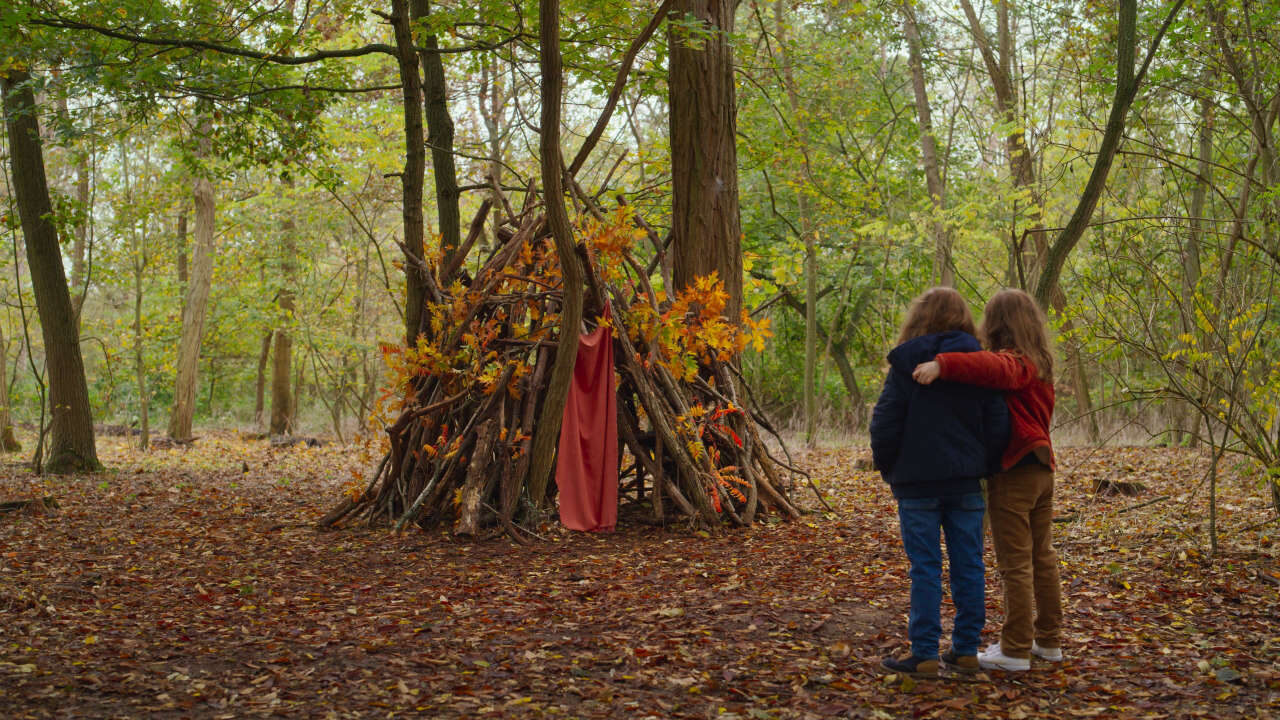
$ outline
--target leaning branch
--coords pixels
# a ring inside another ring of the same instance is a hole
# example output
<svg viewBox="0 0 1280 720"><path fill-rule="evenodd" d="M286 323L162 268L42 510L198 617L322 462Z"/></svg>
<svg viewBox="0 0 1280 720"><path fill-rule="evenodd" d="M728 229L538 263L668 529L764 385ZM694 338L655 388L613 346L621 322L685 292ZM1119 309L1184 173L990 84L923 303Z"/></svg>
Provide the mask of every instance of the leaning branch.
<svg viewBox="0 0 1280 720"><path fill-rule="evenodd" d="M1079 241L1088 225L1104 188L1125 127L1127 115L1141 83L1164 36L1184 4L1184 0L1176 0L1148 49L1140 69L1135 74L1136 0L1122 0L1119 5L1116 88L1111 110L1092 171L1071 218L1050 247L1043 270L1035 291L1035 298L1041 307L1047 307L1055 290L1067 256Z"/></svg>
<svg viewBox="0 0 1280 720"><path fill-rule="evenodd" d="M663 0L655 13L643 30L633 41L623 57L621 65L605 106L595 125L569 166L568 171L570 176L576 175L603 134L625 87L627 78L638 54L667 16L672 0Z"/></svg>
<svg viewBox="0 0 1280 720"><path fill-rule="evenodd" d="M284 65L306 65L329 59L358 57L378 53L395 56L396 48L390 44L374 43L358 47L329 50L320 50L304 55L285 55L254 50L242 47L204 40L140 35L135 32L62 18L32 20L32 24L53 28L94 32L103 36L143 45L209 51Z"/></svg>

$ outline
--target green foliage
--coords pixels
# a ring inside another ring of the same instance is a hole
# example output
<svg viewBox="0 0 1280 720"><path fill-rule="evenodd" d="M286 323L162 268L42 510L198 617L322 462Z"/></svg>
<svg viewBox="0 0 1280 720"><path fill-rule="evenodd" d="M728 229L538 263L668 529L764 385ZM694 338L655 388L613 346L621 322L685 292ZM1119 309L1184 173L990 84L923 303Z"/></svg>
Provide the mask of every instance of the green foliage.
<svg viewBox="0 0 1280 720"><path fill-rule="evenodd" d="M82 323L91 389L98 416L132 422L140 408L134 372L133 302L141 290L143 360L151 405L162 415L169 404L183 298L177 220L189 208L192 178L209 177L217 199L215 289L201 371L201 417L251 421L263 338L279 327L291 333L306 425L339 427L370 412L381 366L376 343L398 337L403 299L401 172L405 163L402 96L383 3L375 8L347 0L292 5L236 0L101 3L43 0L0 6L1 68L30 67L38 85L56 217L70 268L76 232L92 237L91 273ZM874 397L904 307L932 281L934 224L951 231L958 286L977 311L995 288L1032 279L1036 223L1052 231L1065 223L1088 176L1114 89L1115 12L1109 4L1009 4L1018 113L1002 116L969 28L938 5L915 4L925 50L923 64L946 191L940 210L926 194L917 119L898 5L803 0L741 3L736 23L739 177L747 305L776 335L744 354L743 367L762 400L784 417L799 407L803 361L804 233L816 238L821 392L834 417L856 419ZM1095 221L1063 273L1064 304L1052 312L1061 356L1079 357L1104 424L1140 423L1162 436L1189 404L1214 410L1201 430L1268 467L1276 467L1276 315L1267 302L1280 255L1280 178L1274 168L1275 124L1259 128L1250 109L1280 86L1271 30L1280 14L1275 4L1194 0L1174 22L1148 73ZM535 2L435 2L414 27L419 42L433 35L444 50L465 218L480 205L493 168L517 208L537 171L537 7ZM607 207L620 192L662 243L670 205L666 64L669 38L694 38L705 29L676 16L641 50L616 113L578 183ZM563 3L567 158L594 124L624 54L657 5L568 0ZM17 377L12 404L23 418L35 417L36 388L26 356L42 357L38 332L23 350L18 285L30 311L30 284L7 252L0 260L0 324ZM1036 173L1031 187L1015 184L1005 144L1014 131L1023 131ZM1065 430L1084 406L1073 376L1059 377L1059 419ZM1198 168L1201 98L1211 100L1213 137L1203 173ZM372 47L368 52L289 66L262 59ZM1151 41L1164 9L1153 5L1139 13L1139 49ZM464 266L471 270L497 240L486 227ZM90 198L82 203L74 184L81 166L92 176ZM283 316L276 300L286 288L297 298L293 315ZM642 263L653 259L652 240L641 237L632 249ZM978 8L987 34L996 29L994 6ZM1190 200L1199 186L1207 198L1193 223ZM198 125L208 119L210 153L201 152ZM5 210L5 239L18 237L14 214ZM428 219L428 254L437 251Z"/></svg>

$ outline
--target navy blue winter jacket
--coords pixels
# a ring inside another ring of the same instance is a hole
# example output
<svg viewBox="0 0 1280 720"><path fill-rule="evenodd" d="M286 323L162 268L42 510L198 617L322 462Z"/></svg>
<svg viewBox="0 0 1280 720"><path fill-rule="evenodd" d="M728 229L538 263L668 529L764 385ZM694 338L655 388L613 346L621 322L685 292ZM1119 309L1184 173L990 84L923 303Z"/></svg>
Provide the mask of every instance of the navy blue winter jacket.
<svg viewBox="0 0 1280 720"><path fill-rule="evenodd" d="M979 492L979 479L998 471L1001 454L1009 440L1010 424L1006 403L998 391L940 380L924 387L910 377L915 367L942 352L970 352L982 349L976 338L966 332L954 331L913 338L893 349L888 356L890 370L872 416L870 431L873 462L898 498L916 498Z"/></svg>

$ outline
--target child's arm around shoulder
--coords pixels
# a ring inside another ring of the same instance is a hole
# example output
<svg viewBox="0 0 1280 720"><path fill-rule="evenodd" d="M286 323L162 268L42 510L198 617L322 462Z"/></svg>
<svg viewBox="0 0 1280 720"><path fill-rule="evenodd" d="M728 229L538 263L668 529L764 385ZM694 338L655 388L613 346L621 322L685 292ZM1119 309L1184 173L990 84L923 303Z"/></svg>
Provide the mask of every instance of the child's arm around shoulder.
<svg viewBox="0 0 1280 720"><path fill-rule="evenodd" d="M940 379L1002 390L1017 390L1028 386L1037 380L1037 371L1034 365L1021 356L1008 352L977 351L957 353L941 353L935 357Z"/></svg>

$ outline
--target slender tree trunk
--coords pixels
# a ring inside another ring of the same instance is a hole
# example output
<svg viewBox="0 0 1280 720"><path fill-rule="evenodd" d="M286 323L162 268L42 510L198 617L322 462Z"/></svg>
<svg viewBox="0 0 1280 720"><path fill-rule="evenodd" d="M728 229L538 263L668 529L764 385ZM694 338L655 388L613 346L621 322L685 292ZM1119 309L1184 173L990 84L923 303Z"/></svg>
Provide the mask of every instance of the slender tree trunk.
<svg viewBox="0 0 1280 720"><path fill-rule="evenodd" d="M304 385L303 384L305 374L304 371L306 363L304 354L298 363L294 365L293 389L291 401L292 403L289 409L289 416L296 419L297 411Z"/></svg>
<svg viewBox="0 0 1280 720"><path fill-rule="evenodd" d="M144 286L144 273L147 262L144 249L139 248L134 263L134 273L135 293L133 329L134 333L134 350L135 368L139 397L140 430L139 439L139 449L148 450L150 439L149 410L149 394L143 348L142 309Z"/></svg>
<svg viewBox="0 0 1280 720"><path fill-rule="evenodd" d="M1011 263L1017 271L1019 285L1031 287L1043 264L1046 242L1042 219L1042 202L1036 181L1034 160L1026 144L1025 133L1018 108L1017 88L1012 70L1015 47L1013 32L1009 18L1009 1L996 4L997 20L997 47L993 48L990 40L969 0L960 0L973 38L982 58L994 91L996 110L1000 117L1011 129L1004 141L1014 187L1027 189L1031 202L1025 221L1026 229L1022 235L1013 238Z"/></svg>
<svg viewBox="0 0 1280 720"><path fill-rule="evenodd" d="M75 225L72 253L71 278L71 289L77 326L79 326L83 305L87 294L86 280L87 272L88 234L91 215L89 185L88 153L76 152L76 172L75 195L76 201L83 214L83 220Z"/></svg>
<svg viewBox="0 0 1280 720"><path fill-rule="evenodd" d="M423 94L418 55L413 44L408 0L392 0L391 16L397 50L397 57L402 88L406 150L404 171L401 176L406 284L405 325L406 343L411 346L416 342L424 303L427 296L423 207L423 191L426 157L423 132Z"/></svg>
<svg viewBox="0 0 1280 720"><path fill-rule="evenodd" d="M1112 105L1094 164L1084 189L1070 218L1048 249L1043 270L1035 286L1035 297L1042 307L1047 307L1057 287L1059 278L1068 255L1083 235L1100 198L1125 128L1127 116L1147 68L1166 31L1180 10L1184 0L1177 0L1167 14L1164 22L1152 42L1140 71L1135 72L1136 30L1137 14L1136 0L1119 0L1118 9L1116 86Z"/></svg>
<svg viewBox="0 0 1280 720"><path fill-rule="evenodd" d="M931 225L935 243L935 251L933 277L938 285L955 287L955 278L952 257L952 236L942 217L945 200L945 188L941 174L923 65L920 34L911 0L905 0L900 7L903 20L904 34L907 41L909 65L920 132L920 144L926 179L926 185L933 211Z"/></svg>
<svg viewBox="0 0 1280 720"><path fill-rule="evenodd" d="M533 435L527 481L531 500L540 507L543 503L559 438L566 401L576 359L583 311L583 290L584 274L575 251L572 229L564 203L563 164L560 145L561 103L563 79L559 32L559 0L541 0L539 5L541 90L540 147L541 172L545 198L547 220L561 265L563 290L559 341L539 420Z"/></svg>
<svg viewBox="0 0 1280 720"><path fill-rule="evenodd" d="M829 353L838 370L843 384L849 397L852 408L856 428L861 429L865 426L866 418L866 402L861 389L857 382L856 373L848 356L849 349L847 342L843 341L830 343L829 348Z"/></svg>
<svg viewBox="0 0 1280 720"><path fill-rule="evenodd" d="M1013 278L1023 287L1031 287L1036 283L1046 262L1048 247L1043 223L1042 200L1036 178L1034 160L1026 141L1012 67L1015 48L1014 32L1009 20L1010 2L997 3L997 47L993 48L969 0L960 0L972 33L993 86L997 109L1003 120L1012 128L1005 141L1012 180L1015 189L1026 189L1031 202L1026 215L1026 229L1023 234L1012 238L1010 264ZM1093 414L1087 378L1080 355L1079 344L1072 340L1066 347L1078 411L1086 426L1090 440L1096 444L1100 437L1096 419ZM1054 306L1060 313L1065 307L1065 298L1060 291L1052 297ZM917 101L918 108L923 94L923 75L921 70ZM905 6L904 14L909 15L911 10ZM941 192L940 176L937 182Z"/></svg>
<svg viewBox="0 0 1280 720"><path fill-rule="evenodd" d="M1199 130L1197 153L1197 177L1191 194L1189 211L1190 217L1189 233L1182 247L1182 274L1181 295L1183 307L1182 320L1183 332L1191 332L1194 328L1194 294L1201 275L1201 242L1203 231L1203 221L1213 150L1214 103L1207 87L1200 103L1201 126Z"/></svg>
<svg viewBox="0 0 1280 720"><path fill-rule="evenodd" d="M1046 248L1035 282L1035 297L1041 308L1064 303L1058 283L1067 256L1082 236L1087 227L1099 200L1124 131L1127 115L1147 67L1165 31L1180 9L1183 0L1176 1L1151 45L1141 70L1135 72L1137 0L1120 0L1118 10L1116 89L1111 109L1092 171L1071 218L1052 244ZM1097 438L1096 420L1092 418L1088 387L1079 355L1080 349L1074 341L1069 348L1073 361L1080 410L1089 415L1091 435Z"/></svg>
<svg viewBox="0 0 1280 720"><path fill-rule="evenodd" d="M804 228L805 270L806 277L805 290L806 301L805 314L805 355L804 378L805 432L806 445L813 447L816 440L817 408L816 375L818 344L817 301L817 279L818 271L816 253L816 231L811 228Z"/></svg>
<svg viewBox="0 0 1280 720"><path fill-rule="evenodd" d="M101 466L97 458L91 411L75 316L63 264L48 187L34 95L26 71L10 69L0 74L0 88L3 92L4 113L8 132L13 189L25 240L28 261L45 347L49 381L49 399L52 410L50 452L45 467L51 473L70 473L99 470Z"/></svg>
<svg viewBox="0 0 1280 720"><path fill-rule="evenodd" d="M1204 75L1204 93L1200 100L1200 125L1197 144L1197 176L1192 191L1188 210L1190 215L1189 232L1182 245L1181 322L1182 333L1200 335L1195 320L1195 293L1201 277L1201 246L1206 200L1210 179L1213 148L1214 110L1215 106L1209 88L1213 76L1207 71ZM1178 401L1173 426L1178 444L1198 444L1195 426L1199 424L1200 418L1186 401Z"/></svg>
<svg viewBox="0 0 1280 720"><path fill-rule="evenodd" d="M1245 33L1252 35L1254 31L1250 17L1252 10L1249 3L1244 4L1245 31L1226 27L1226 11L1222 3L1212 3L1206 6L1212 22L1213 35L1219 46L1225 68L1237 87L1237 93L1248 113L1255 157L1250 159L1250 174L1257 172L1262 187L1270 188L1276 185L1280 171L1280 159L1274 129L1280 113L1280 93L1273 92L1271 83L1254 50L1249 50L1243 59L1231 43ZM1273 258L1280 258L1280 232L1275 232L1275 218L1280 216L1280 196L1273 192L1261 196L1270 202L1269 219L1263 239L1263 248ZM1233 252L1236 243L1242 236L1234 234L1230 245Z"/></svg>
<svg viewBox="0 0 1280 720"><path fill-rule="evenodd" d="M257 367L257 376L255 388L255 410L254 421L256 426L262 427L265 405L266 368L270 355L274 334L273 330L268 329L265 333L262 342Z"/></svg>
<svg viewBox="0 0 1280 720"><path fill-rule="evenodd" d="M448 109L447 88L441 53L437 52L438 44L436 35L425 35L421 40L420 60L423 72L423 98L427 131L427 144L430 148L442 250L441 267L449 267L461 240L459 198L459 192L454 157L454 124ZM430 0L410 0L411 18L416 21L427 18L430 13Z"/></svg>
<svg viewBox="0 0 1280 720"><path fill-rule="evenodd" d="M847 333L838 337L818 326L816 330L822 343L826 346L828 354L835 364L854 407L856 419L861 424L865 413L865 401L861 390L857 383L856 374L848 358L848 345L849 341ZM808 303L801 301L784 288L782 297L783 303L803 315L807 315ZM860 308L855 308L854 313L855 317L861 314ZM864 304L860 300L859 305Z"/></svg>
<svg viewBox="0 0 1280 720"><path fill-rule="evenodd" d="M703 31L691 37L682 24L671 24L669 34L670 59L669 64L670 127L673 189L672 210L673 281L677 289L689 287L697 277L718 273L728 297L725 313L731 322L738 322L742 306L743 279L736 151L736 97L731 44L736 3L732 0L675 0L671 16L700 25Z"/></svg>
<svg viewBox="0 0 1280 720"><path fill-rule="evenodd" d="M281 251L283 255L281 265L281 287L278 293L279 321L275 334L275 344L273 356L271 415L269 433L273 435L290 435L294 424L293 403L290 382L292 375L292 340L290 332L296 307L293 289L297 282L297 249L296 224L292 217L291 210L286 210L286 218L282 224ZM286 189L292 191L293 180L285 180Z"/></svg>
<svg viewBox="0 0 1280 720"><path fill-rule="evenodd" d="M4 329L0 328L0 448L5 452L15 452L21 450L21 445L16 438L13 429L8 378L8 353L10 342L3 334Z"/></svg>
<svg viewBox="0 0 1280 720"><path fill-rule="evenodd" d="M195 246L191 263L191 274L184 301L174 397L168 428L169 437L183 442L191 439L196 396L201 348L211 290L213 265L215 208L214 187L202 168L193 185L193 201L195 213ZM198 124L196 142L198 155L207 158L210 153L211 120L204 116Z"/></svg>
<svg viewBox="0 0 1280 720"><path fill-rule="evenodd" d="M87 288L85 284L87 272L88 234L90 221L92 216L90 210L88 153L80 149L72 149L71 153L74 161L75 179L73 191L78 217L73 227L73 239L71 251L71 271L69 285L76 322L78 329ZM71 121L66 91L57 92L56 106L59 122L69 125ZM55 83L61 83L61 73L54 69L53 76Z"/></svg>
<svg viewBox="0 0 1280 720"><path fill-rule="evenodd" d="M486 55L481 58L482 87L479 96L479 105L487 136L486 141L488 153L487 164L487 176L493 187L491 194L496 217L503 218L504 207L500 193L503 174L504 139L502 134L506 94L501 81L501 75L496 66L491 66L492 60ZM491 241L497 242L496 231Z"/></svg>
<svg viewBox="0 0 1280 720"><path fill-rule="evenodd" d="M188 215L185 206L179 213L177 220L176 232L177 248L177 278L180 290L185 297L186 290L189 279L188 256Z"/></svg>
<svg viewBox="0 0 1280 720"><path fill-rule="evenodd" d="M816 307L817 301L818 272L816 254L816 231L813 226L806 183L811 176L807 138L802 128L795 138L802 155L801 172L796 182L800 230L804 247L805 289L805 351L803 385L803 399L805 419L805 443L812 447L815 441L817 416L816 378L818 335ZM787 29L782 0L775 0L774 7L775 34L778 40L777 55L781 74L792 116L799 117L802 112L792 64L793 58L788 47Z"/></svg>
<svg viewBox="0 0 1280 720"><path fill-rule="evenodd" d="M142 307L144 287L143 279L148 260L145 245L145 236L140 236L137 228L138 218L131 218L129 234L130 238L134 275L134 316L133 321L135 373L138 391L140 425L139 448L146 451L149 446L149 407L143 347L142 316ZM132 208L135 202L130 167L130 156L126 142L122 139L120 143L121 172L124 188L126 206Z"/></svg>
<svg viewBox="0 0 1280 720"><path fill-rule="evenodd" d="M1089 442L1097 447L1101 442L1101 430L1094 412L1088 375L1084 362L1082 345L1075 337L1075 324L1070 318L1066 318L1063 325L1063 333L1071 338L1064 343L1067 366L1070 370L1077 414L1084 423ZM1060 317L1065 313L1065 296L1060 289L1053 298L1053 307Z"/></svg>
<svg viewBox="0 0 1280 720"><path fill-rule="evenodd" d="M274 334L275 341L272 360L271 409L269 432L274 435L288 435L292 433L293 424L292 361L292 340L287 327L281 326ZM287 300L282 294L280 305L282 315L291 314L294 308L291 295Z"/></svg>

